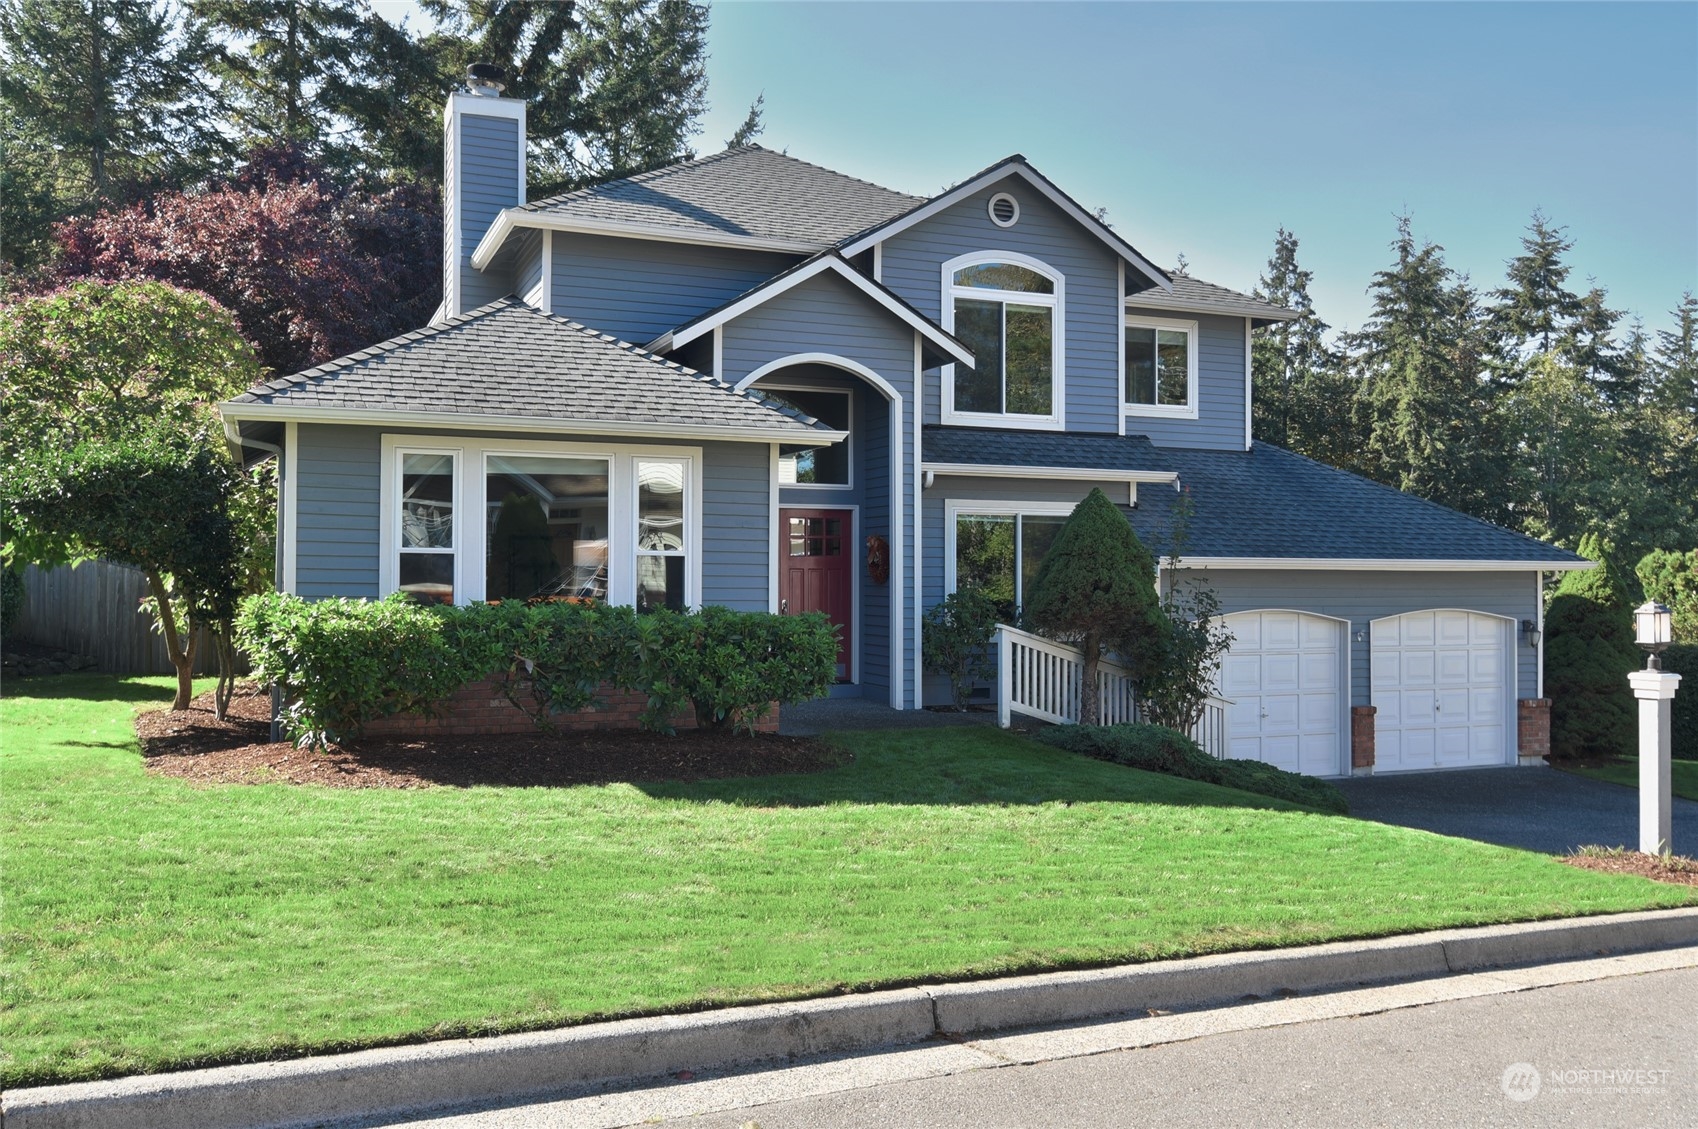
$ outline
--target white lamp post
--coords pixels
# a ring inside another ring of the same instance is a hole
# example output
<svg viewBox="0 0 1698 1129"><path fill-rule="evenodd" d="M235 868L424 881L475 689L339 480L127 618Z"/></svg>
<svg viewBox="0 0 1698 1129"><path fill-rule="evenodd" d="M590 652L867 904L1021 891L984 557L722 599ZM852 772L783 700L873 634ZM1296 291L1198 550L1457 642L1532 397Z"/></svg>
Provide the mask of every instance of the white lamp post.
<svg viewBox="0 0 1698 1129"><path fill-rule="evenodd" d="M1629 674L1629 682L1639 703L1639 762L1640 852L1657 855L1671 852L1672 776L1672 701L1681 679L1678 674L1661 671L1659 656L1672 640L1672 616L1669 608L1655 602L1648 602L1634 611L1636 642L1648 652L1647 669Z"/></svg>

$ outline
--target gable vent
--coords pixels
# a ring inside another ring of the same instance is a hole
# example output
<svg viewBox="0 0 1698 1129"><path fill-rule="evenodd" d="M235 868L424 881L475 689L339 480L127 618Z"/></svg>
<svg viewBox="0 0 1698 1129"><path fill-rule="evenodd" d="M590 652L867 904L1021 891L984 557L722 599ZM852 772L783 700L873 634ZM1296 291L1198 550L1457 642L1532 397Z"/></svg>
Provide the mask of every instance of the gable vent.
<svg viewBox="0 0 1698 1129"><path fill-rule="evenodd" d="M988 212L993 223L1000 227L1007 228L1014 226L1019 217L1019 205L1017 200L1008 193L997 193L990 198L988 205Z"/></svg>

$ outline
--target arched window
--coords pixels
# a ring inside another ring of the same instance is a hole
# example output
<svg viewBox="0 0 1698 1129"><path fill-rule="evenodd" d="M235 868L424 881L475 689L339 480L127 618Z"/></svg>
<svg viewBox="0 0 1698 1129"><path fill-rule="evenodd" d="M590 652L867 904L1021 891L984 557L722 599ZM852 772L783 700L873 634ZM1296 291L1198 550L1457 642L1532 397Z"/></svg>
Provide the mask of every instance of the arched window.
<svg viewBox="0 0 1698 1129"><path fill-rule="evenodd" d="M944 326L972 350L978 362L973 368L958 363L944 369L943 422L1023 427L1060 428L1062 419L1063 343L1063 276L1039 260L1010 252L988 252L954 259L944 265Z"/></svg>

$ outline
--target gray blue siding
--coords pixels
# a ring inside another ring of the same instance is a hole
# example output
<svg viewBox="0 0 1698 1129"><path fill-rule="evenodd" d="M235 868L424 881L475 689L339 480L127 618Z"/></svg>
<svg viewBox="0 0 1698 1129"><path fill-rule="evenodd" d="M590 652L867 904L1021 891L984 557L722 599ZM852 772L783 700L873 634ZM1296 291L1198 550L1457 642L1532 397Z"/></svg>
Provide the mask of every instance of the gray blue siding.
<svg viewBox="0 0 1698 1129"><path fill-rule="evenodd" d="M359 426L301 424L298 429L296 591L306 597L346 596L376 598L379 584L379 515L381 440L383 433L449 436L468 434L413 427L382 428ZM769 603L770 530L769 445L756 443L703 442L703 600L745 610L767 610ZM502 438L540 440L603 448L611 444L642 444L656 439L513 434Z"/></svg>
<svg viewBox="0 0 1698 1129"><path fill-rule="evenodd" d="M484 116L462 110L459 118L461 133L461 164L458 170L460 198L460 310L471 310L509 294L513 279L503 272L482 273L470 265L471 254L501 211L524 202L525 187L519 183L519 156L522 143L518 122L512 118Z"/></svg>
<svg viewBox="0 0 1698 1129"><path fill-rule="evenodd" d="M514 264L512 293L539 310L544 308L543 297L541 293L543 236L540 231L530 230L516 233L511 239L513 247L512 255Z"/></svg>
<svg viewBox="0 0 1698 1129"><path fill-rule="evenodd" d="M1245 318L1133 309L1130 314L1177 320L1194 320L1198 323L1199 417L1195 420L1139 416L1127 416L1126 433L1146 435L1159 446L1241 450L1245 449Z"/></svg>
<svg viewBox="0 0 1698 1129"><path fill-rule="evenodd" d="M726 302L790 267L797 258L780 254L559 232L553 233L553 312L640 345Z"/></svg>
<svg viewBox="0 0 1698 1129"><path fill-rule="evenodd" d="M1065 422L1068 430L1117 433L1119 393L1119 260L1116 255L1019 178L1013 176L968 197L948 209L887 240L883 245L881 281L926 315L942 323L942 263L966 253L997 250L1015 251L1038 259L1065 275ZM986 209L989 197L1005 190L1020 202L1020 217L1015 226L1004 230L991 222ZM926 372L925 423L939 423L940 372Z"/></svg>

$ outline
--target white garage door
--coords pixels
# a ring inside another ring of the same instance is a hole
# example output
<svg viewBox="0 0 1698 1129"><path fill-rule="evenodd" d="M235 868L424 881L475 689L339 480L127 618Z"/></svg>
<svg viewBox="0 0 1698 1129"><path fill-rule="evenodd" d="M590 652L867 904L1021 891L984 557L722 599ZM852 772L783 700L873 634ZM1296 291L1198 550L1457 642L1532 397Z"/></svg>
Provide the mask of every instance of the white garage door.
<svg viewBox="0 0 1698 1129"><path fill-rule="evenodd" d="M1375 716L1376 772L1507 764L1511 739L1508 689L1511 670L1512 625L1505 619L1461 610L1418 611L1374 621L1371 625L1371 693Z"/></svg>
<svg viewBox="0 0 1698 1129"><path fill-rule="evenodd" d="M1231 614L1223 618L1235 637L1221 668L1221 695L1232 702L1227 717L1229 756L1258 760L1292 771L1315 775L1339 775L1343 769L1341 716L1344 703L1344 625L1338 621L1298 612L1264 611Z"/></svg>

